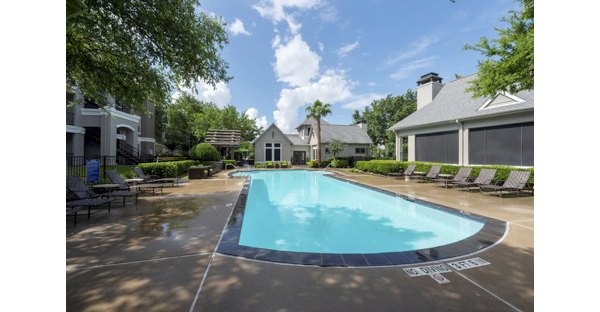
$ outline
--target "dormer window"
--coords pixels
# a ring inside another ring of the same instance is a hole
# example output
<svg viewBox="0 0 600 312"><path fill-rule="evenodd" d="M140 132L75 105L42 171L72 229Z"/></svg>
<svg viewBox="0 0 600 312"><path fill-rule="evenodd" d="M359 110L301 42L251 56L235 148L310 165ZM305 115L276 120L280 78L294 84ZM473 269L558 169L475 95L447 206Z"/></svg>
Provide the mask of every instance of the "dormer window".
<svg viewBox="0 0 600 312"><path fill-rule="evenodd" d="M505 92L501 92L495 96L485 101L483 105L479 109L479 110L495 108L516 104L525 102L526 101L514 95Z"/></svg>

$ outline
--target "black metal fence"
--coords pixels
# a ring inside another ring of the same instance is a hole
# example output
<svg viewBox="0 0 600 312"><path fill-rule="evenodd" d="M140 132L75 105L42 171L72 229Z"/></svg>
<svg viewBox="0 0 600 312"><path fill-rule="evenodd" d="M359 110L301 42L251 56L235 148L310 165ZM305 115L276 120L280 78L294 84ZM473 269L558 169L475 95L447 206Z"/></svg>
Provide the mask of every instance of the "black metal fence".
<svg viewBox="0 0 600 312"><path fill-rule="evenodd" d="M87 180L87 165L90 160L99 160L99 183L111 183L105 173L110 170L116 170L123 174L130 172L133 172L133 168L139 163L146 162L153 162L156 160L155 156L150 156L134 158L118 156L73 156L67 155L66 160L66 175L74 175L79 176Z"/></svg>

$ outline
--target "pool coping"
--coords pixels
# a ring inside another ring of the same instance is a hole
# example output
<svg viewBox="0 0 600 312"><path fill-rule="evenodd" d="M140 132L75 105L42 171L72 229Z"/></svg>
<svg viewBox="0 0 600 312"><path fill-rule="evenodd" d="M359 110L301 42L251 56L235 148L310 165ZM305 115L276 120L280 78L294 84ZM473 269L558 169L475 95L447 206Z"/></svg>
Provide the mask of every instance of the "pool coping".
<svg viewBox="0 0 600 312"><path fill-rule="evenodd" d="M329 172L328 177L367 188L393 196L398 197L436 209L484 222L482 229L475 234L464 239L450 244L429 248L409 251L377 253L356 254L315 253L303 252L283 251L239 245L239 241L251 178L248 176L244 177L244 183L216 251L221 254L240 257L255 260L279 263L328 267L370 267L419 264L433 262L465 256L485 249L495 244L502 239L507 229L507 223L503 221L439 204L434 203L342 178L338 173ZM310 171L316 170L296 169L277 170L280 171L299 170ZM258 170L245 170L249 171L260 171Z"/></svg>

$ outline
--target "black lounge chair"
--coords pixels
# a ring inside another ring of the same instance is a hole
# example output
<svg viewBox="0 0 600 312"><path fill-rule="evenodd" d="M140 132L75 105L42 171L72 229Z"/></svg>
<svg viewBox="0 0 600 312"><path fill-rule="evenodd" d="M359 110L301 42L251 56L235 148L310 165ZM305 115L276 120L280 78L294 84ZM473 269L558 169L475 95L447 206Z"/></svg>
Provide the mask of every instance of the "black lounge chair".
<svg viewBox="0 0 600 312"><path fill-rule="evenodd" d="M70 195L71 199L67 198L66 205L66 216L74 216L74 223L76 225L77 213L80 209L79 206L87 206L88 210L88 220L91 218L91 209L107 209L110 214L110 207L111 199L102 198L98 198L97 195L87 188L85 190L77 186L79 182L77 182L78 179L82 185L83 183L80 177L74 176L67 176L67 190ZM99 207L106 204L109 205L106 207Z"/></svg>
<svg viewBox="0 0 600 312"><path fill-rule="evenodd" d="M414 164L409 164L406 169L402 172L396 172L388 173L389 176L412 176L416 167L416 165Z"/></svg>
<svg viewBox="0 0 600 312"><path fill-rule="evenodd" d="M496 195L499 191L499 195L502 196L502 191L511 192L521 192L526 186L530 176L531 172L527 171L520 171L514 170L509 173L506 181L501 185L483 185L479 186L481 192L486 191L494 191Z"/></svg>
<svg viewBox="0 0 600 312"><path fill-rule="evenodd" d="M468 181L453 183L454 188L455 187L464 187L468 188L473 187L478 187L482 185L491 185L493 179L496 173L496 169L481 169L478 176L477 177L474 181Z"/></svg>
<svg viewBox="0 0 600 312"><path fill-rule="evenodd" d="M67 176L67 188L79 199L85 199L94 198L101 197L99 198L108 197L123 197L123 207L125 204L126 197L131 197L135 196L137 205L138 199L138 193L133 191L121 190L112 191L99 194L97 194L84 184L82 178L75 176Z"/></svg>
<svg viewBox="0 0 600 312"><path fill-rule="evenodd" d="M153 194L154 194L156 188L160 188L162 194L163 184L158 183L147 183L134 185L130 185L126 182L122 178L117 170L110 170L106 172L112 183L119 185L119 190L128 190L135 189L139 190L146 189L151 189Z"/></svg>
<svg viewBox="0 0 600 312"><path fill-rule="evenodd" d="M155 176L150 175L146 175L140 167L135 167L134 170L139 178L142 178L144 183L170 183L173 185L178 184L178 179L176 178L160 178L156 179Z"/></svg>
<svg viewBox="0 0 600 312"><path fill-rule="evenodd" d="M417 182L423 183L426 182L436 179L441 169L441 166L435 165L433 167L432 165L430 169L428 172L425 176L419 176Z"/></svg>
<svg viewBox="0 0 600 312"><path fill-rule="evenodd" d="M472 168L470 167L461 167L455 176L451 179L447 179L439 178L433 179L433 183L434 182L445 185L443 186L448 188L448 184L452 184L457 183L466 182L469 177L472 170Z"/></svg>

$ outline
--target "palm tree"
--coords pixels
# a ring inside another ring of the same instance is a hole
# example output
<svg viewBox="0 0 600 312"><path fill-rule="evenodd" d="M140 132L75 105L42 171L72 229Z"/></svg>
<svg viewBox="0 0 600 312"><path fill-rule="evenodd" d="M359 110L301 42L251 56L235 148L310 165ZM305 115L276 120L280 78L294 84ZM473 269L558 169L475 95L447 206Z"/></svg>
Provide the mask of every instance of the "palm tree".
<svg viewBox="0 0 600 312"><path fill-rule="evenodd" d="M316 161L320 166L321 160L321 118L326 116L332 113L330 104L323 104L320 100L316 100L312 106L308 106L306 109L307 114L307 118L313 117L317 122L317 152Z"/></svg>

